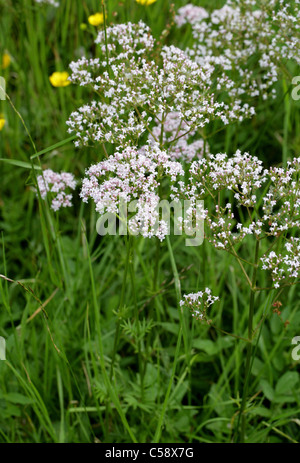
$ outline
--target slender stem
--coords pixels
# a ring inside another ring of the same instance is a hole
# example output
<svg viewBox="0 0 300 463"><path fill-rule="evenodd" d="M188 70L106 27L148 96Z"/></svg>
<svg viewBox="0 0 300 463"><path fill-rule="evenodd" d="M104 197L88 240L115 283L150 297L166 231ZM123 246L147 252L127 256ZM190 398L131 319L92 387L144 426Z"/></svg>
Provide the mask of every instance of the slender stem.
<svg viewBox="0 0 300 463"><path fill-rule="evenodd" d="M162 428L165 415L167 408L170 395L176 371L176 367L178 362L180 351L182 336L184 330L183 321L183 317L181 311L182 308L180 307L179 302L181 298L181 288L180 281L176 264L171 244L168 236L165 237L167 242L174 279L176 295L180 319L179 331L178 334L174 359L173 363L171 376L169 382L167 390L160 415L155 434L153 441L153 443L159 443L160 438L162 433Z"/></svg>
<svg viewBox="0 0 300 463"><path fill-rule="evenodd" d="M239 422L242 421L241 426L240 439L241 443L245 443L246 419L245 410L248 392L249 379L250 375L251 368L252 342L249 342L247 346L247 352L245 374L244 386L240 411L239 418ZM255 261L254 259L255 266L253 272L251 287L250 302L249 307L248 330L248 337L250 341L252 341L253 335L253 322L254 310L255 294L257 271L258 260L259 246L259 240L256 241L255 256Z"/></svg>
<svg viewBox="0 0 300 463"><path fill-rule="evenodd" d="M236 335L232 333L226 332L228 331L223 330L212 324L209 325L218 331L235 338L238 339L242 340L248 343L251 343L251 340L246 338L244 338L240 336Z"/></svg>
<svg viewBox="0 0 300 463"><path fill-rule="evenodd" d="M250 266L254 266L255 265L251 262L247 261L247 260L242 258L239 256L238 255L238 260L247 264ZM232 252L228 251L230 250L227 250L231 248L227 248L226 251L227 253L232 255L233 256L237 258L237 255Z"/></svg>
<svg viewBox="0 0 300 463"><path fill-rule="evenodd" d="M107 68L109 76L111 76L111 72L109 64L109 56L108 47L107 32L106 15L105 0L102 0L102 7L104 23L104 27L105 43L106 56L107 64Z"/></svg>
<svg viewBox="0 0 300 463"><path fill-rule="evenodd" d="M256 291L271 290L279 289L292 286L300 283L300 280L298 280L292 283L288 283L283 285L281 285L277 288L273 287L256 287L255 289Z"/></svg>
<svg viewBox="0 0 300 463"><path fill-rule="evenodd" d="M131 237L127 238L127 244L126 242L127 249L125 267L123 277L122 287L120 300L119 307L119 311L123 308L125 295L126 282L130 257L131 241ZM114 368L115 359L119 340L120 332L121 317L120 319L119 317L116 323L116 328L114 340L114 344L110 371L110 380L112 380Z"/></svg>
<svg viewBox="0 0 300 463"><path fill-rule="evenodd" d="M158 280L159 268L159 262L161 249L161 245L159 239L157 239L156 242L155 264L154 268L153 287L153 294L152 298L154 298L154 303L156 311L156 314L158 322L162 321L161 320L161 316L160 312L159 307L155 298L161 291L162 290L159 290Z"/></svg>
<svg viewBox="0 0 300 463"><path fill-rule="evenodd" d="M140 333L139 314L136 295L135 279L134 270L134 243L133 241L132 252L132 258L130 258L130 272L134 303L134 312L136 327L137 327L136 334L136 340L138 355L138 360L140 376L141 398L143 402L144 396L144 378L145 370L143 367L142 357L141 340Z"/></svg>
<svg viewBox="0 0 300 463"><path fill-rule="evenodd" d="M99 355L98 357L105 384L111 400L114 404L119 414L123 424L129 435L134 443L137 443L137 440L134 435L128 422L118 397L115 390L112 385L106 369L104 357L104 352L102 340L101 322L100 313L100 309L98 305L97 295L96 291L96 287L92 265L91 257L88 244L86 235L84 235L87 250L88 254L88 260L90 276L92 290L93 302L95 315L96 329L98 339Z"/></svg>
<svg viewBox="0 0 300 463"><path fill-rule="evenodd" d="M235 257L236 257L241 268L244 274L251 289L253 288L253 284L252 284L250 279L239 257L234 248L233 246L232 248L233 252ZM254 268L255 277L256 275L256 269L257 261ZM257 241L257 246L259 242L260 241Z"/></svg>
<svg viewBox="0 0 300 463"><path fill-rule="evenodd" d="M283 140L282 161L283 165L285 168L287 164L288 152L288 140L289 130L290 116L291 110L290 99L289 97L287 84L285 79L283 79L282 83L284 92L285 93L284 100L285 112L284 119L283 136Z"/></svg>

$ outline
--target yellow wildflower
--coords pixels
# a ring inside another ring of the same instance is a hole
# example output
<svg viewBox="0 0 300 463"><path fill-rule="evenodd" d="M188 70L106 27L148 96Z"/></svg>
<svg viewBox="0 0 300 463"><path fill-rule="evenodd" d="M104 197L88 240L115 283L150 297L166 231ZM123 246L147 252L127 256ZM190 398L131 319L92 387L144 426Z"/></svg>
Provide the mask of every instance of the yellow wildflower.
<svg viewBox="0 0 300 463"><path fill-rule="evenodd" d="M92 26L98 26L103 24L104 22L104 17L103 13L98 12L93 15L89 16L88 21Z"/></svg>
<svg viewBox="0 0 300 463"><path fill-rule="evenodd" d="M6 53L4 53L2 57L2 69L6 69L10 64L11 60L10 55Z"/></svg>
<svg viewBox="0 0 300 463"><path fill-rule="evenodd" d="M49 79L51 83L54 87L65 87L71 84L71 83L68 79L69 75L68 72L54 72L49 78Z"/></svg>
<svg viewBox="0 0 300 463"><path fill-rule="evenodd" d="M142 5L147 6L152 4L157 1L155 0L136 0L136 2Z"/></svg>
<svg viewBox="0 0 300 463"><path fill-rule="evenodd" d="M2 130L4 126L6 121L5 120L1 115L0 118L0 132Z"/></svg>

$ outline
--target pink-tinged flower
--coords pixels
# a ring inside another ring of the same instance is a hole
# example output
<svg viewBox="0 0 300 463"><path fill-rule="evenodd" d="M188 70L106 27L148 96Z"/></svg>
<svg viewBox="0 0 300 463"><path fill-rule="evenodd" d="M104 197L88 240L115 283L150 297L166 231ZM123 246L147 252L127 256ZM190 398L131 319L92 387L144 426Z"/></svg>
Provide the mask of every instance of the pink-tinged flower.
<svg viewBox="0 0 300 463"><path fill-rule="evenodd" d="M159 188L162 179L169 179L169 185L172 192L174 201L178 200L179 194L175 184L179 182L184 173L181 163L171 160L166 152L162 150L156 145L146 146L142 151L130 146L118 150L107 159L89 168L83 181L80 195L85 203L91 198L96 206L96 211L102 215L107 212L119 215L123 204L124 206L135 201L135 215L127 222L130 233L139 233L145 237L157 236L162 241L168 232L168 225L165 220L160 220L159 208L160 196Z"/></svg>
<svg viewBox="0 0 300 463"><path fill-rule="evenodd" d="M76 182L74 178L73 174L65 172L58 173L54 172L51 169L43 170L43 174L37 177L38 184L38 188L42 199L46 199L46 197L49 193L51 196L51 207L54 211L58 211L62 207L72 207L72 195L65 191L69 189L74 190L76 186Z"/></svg>
<svg viewBox="0 0 300 463"><path fill-rule="evenodd" d="M207 12L204 8L196 6L191 4L188 4L178 9L177 15L175 17L175 22L179 27L187 23L192 24L192 25L197 23L209 17L208 13Z"/></svg>
<svg viewBox="0 0 300 463"><path fill-rule="evenodd" d="M299 17L300 13L299 2L291 2L280 0L269 0L261 10L261 2L257 0L246 1L242 6L238 0L228 1L222 8L213 10L209 15L199 13L199 18L197 18L197 7L188 5L178 10L178 14L175 20L179 26L187 22L191 24L193 35L193 46L186 51L197 63L203 66L213 65L216 69L215 76L217 86L226 84L229 95L238 99L244 95L253 99L260 95L265 99L276 96L274 84L281 77L284 63L291 59L300 65Z"/></svg>
<svg viewBox="0 0 300 463"><path fill-rule="evenodd" d="M226 80L217 82L220 88L216 93L214 73L216 69L215 65L199 65L182 50L172 45L163 47L158 62L153 59L153 49L156 43L147 25L140 21L138 24L120 24L107 28L107 42L103 30L98 35L96 41L101 57L92 59L82 58L70 64L72 72L70 80L81 87L86 86L98 94L94 99L73 112L67 122L68 132L76 135L76 146L85 146L94 143L112 143L120 146L139 139L143 133L151 131L153 123L153 116L164 115L159 122L168 124L168 115L176 113L179 132L186 128L191 135L214 120L220 120L226 125L234 121L240 121L253 115L255 109L235 96L226 98L226 102L219 98L219 90L228 93L231 83ZM183 157L190 158L193 151L201 150L200 144L190 147L186 138L177 143L177 158L184 151ZM110 73L107 72L107 54ZM106 98L99 99L99 94ZM160 142L156 136L155 142Z"/></svg>

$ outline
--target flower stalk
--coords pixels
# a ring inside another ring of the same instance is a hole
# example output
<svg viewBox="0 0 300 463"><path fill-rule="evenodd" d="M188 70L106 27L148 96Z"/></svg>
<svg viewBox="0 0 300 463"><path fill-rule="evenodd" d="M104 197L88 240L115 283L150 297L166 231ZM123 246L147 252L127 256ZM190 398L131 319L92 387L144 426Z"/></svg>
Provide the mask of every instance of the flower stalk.
<svg viewBox="0 0 300 463"><path fill-rule="evenodd" d="M255 295L257 274L259 251L259 247L260 241L257 239L256 243L254 264L255 264L253 271L251 290L250 297L249 311L248 326L248 338L250 341L247 345L247 355L246 360L245 375L244 386L240 411L239 418L241 417L241 421L240 442L243 443L245 442L246 425L246 416L245 411L248 393L249 380L251 372L251 363L253 344L252 346L253 334L253 321L255 305Z"/></svg>

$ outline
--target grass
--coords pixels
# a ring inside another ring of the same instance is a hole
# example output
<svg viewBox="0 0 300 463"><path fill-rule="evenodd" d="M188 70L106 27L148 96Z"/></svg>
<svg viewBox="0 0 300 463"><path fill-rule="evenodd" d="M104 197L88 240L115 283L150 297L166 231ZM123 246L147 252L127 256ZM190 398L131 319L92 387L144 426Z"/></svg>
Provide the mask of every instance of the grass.
<svg viewBox="0 0 300 463"><path fill-rule="evenodd" d="M300 442L299 362L293 361L291 339L300 333L299 289L296 285L279 296L283 304L281 318L272 311L271 300L264 291L253 299L253 326L257 328L252 348L248 348L248 394L242 398L247 351L248 325L249 289L239 266L232 256L214 252L206 242L200 247L185 247L183 237L172 236L165 242L118 236L99 237L96 232L97 214L76 197L73 209L56 214L34 194L33 187L39 167L71 171L81 178L85 168L103 155L98 148L75 149L64 123L70 114L84 99L83 89L72 87L54 89L49 82L49 75L55 70L65 70L71 60L93 49L94 30L90 25L85 31L79 25L87 22L88 15L100 9L98 0L77 1L63 0L61 9L38 8L26 0L0 0L0 56L6 49L12 55L12 63L2 74L7 80L7 91L14 106L1 100L0 111L8 122L0 135L0 240L0 273L9 279L0 278L0 335L6 339L7 361L0 361L0 442L230 442L239 440L239 409L244 409L244 441L249 442ZM260 157L266 165L284 163L299 152L300 138L299 103L289 98L290 88L285 80L277 84L279 95L275 101L258 101L257 117L219 132L210 139L212 151L233 153L238 147ZM108 22L145 20L158 38L170 19L170 2L159 1L147 9L130 0L121 2L112 0L108 5ZM212 310L213 327L196 323L177 306L181 294L207 287L222 297ZM168 40L185 47L192 38L189 30L184 34L173 28ZM210 8L218 8L224 2L194 2ZM250 243L244 251L244 257L254 256ZM268 281L259 273L259 286L268 286ZM295 76L298 69L291 68L290 73ZM176 8L187 2L176 1ZM210 128L212 134L218 129L217 125Z"/></svg>

